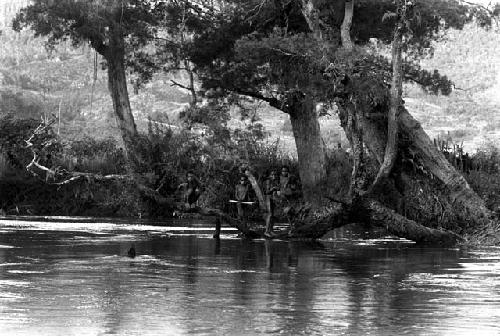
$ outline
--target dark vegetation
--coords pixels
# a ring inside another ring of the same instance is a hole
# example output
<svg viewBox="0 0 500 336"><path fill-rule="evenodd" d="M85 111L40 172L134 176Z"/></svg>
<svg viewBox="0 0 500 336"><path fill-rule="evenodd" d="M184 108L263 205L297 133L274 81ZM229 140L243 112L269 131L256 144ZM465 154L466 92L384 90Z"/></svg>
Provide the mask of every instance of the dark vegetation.
<svg viewBox="0 0 500 336"><path fill-rule="evenodd" d="M41 122L33 119L18 120L8 116L0 119L0 141L3 154L0 158L1 189L0 207L9 215L58 215L124 217L170 218L174 210L152 202L139 193L133 184L120 180L96 181L91 178L59 186L45 171L35 176L24 169L32 158L30 152L26 150L25 141ZM234 215L236 209L228 203L234 192L234 186L241 175L240 166L246 162L252 162L257 172L257 178L262 183L265 176L271 169L278 169L282 165L290 165L292 174L297 175L297 162L294 158L282 155L275 144L265 143L260 129L234 133L234 140L216 139L214 135L208 140L185 130L175 133L169 129L162 129L151 122L143 155L145 159L144 172L148 179L147 184L165 197L180 200L180 196L176 191L177 186L181 183L187 171L193 171L207 187L199 202L200 206L218 208ZM99 175L124 174L124 156L116 141L112 139L96 140L90 137L74 141L61 140L52 132L48 135L55 142L44 150L45 159L40 162L46 165L69 171L77 171ZM493 145L486 146L468 157L468 163L450 148L461 146L449 143L438 143L440 149L454 166L460 169L471 186L484 200L491 210L500 212L500 151ZM336 198L341 199L347 195L352 167L352 157L343 149L333 149L328 154L329 178L327 182ZM439 221L445 210L432 198L428 199L425 213L420 210L421 197L415 197L415 203L406 204L405 212L418 211L418 215L429 217L429 221ZM259 221L258 208L253 208L249 216ZM376 167L373 161L369 168L373 176L376 172ZM389 203L398 203L397 199L385 199ZM46 159L47 155L52 158L49 164Z"/></svg>
<svg viewBox="0 0 500 336"><path fill-rule="evenodd" d="M492 149L467 157L455 147L452 153L440 143L433 143L405 107L402 98L402 82L412 82L434 95L450 95L454 85L444 74L422 68L418 61L432 54L433 45L449 28L461 29L470 21L488 29L498 11L454 1L311 1L206 1L178 1L150 3L146 1L64 1L36 0L14 19L14 29L31 28L37 36L46 36L48 48L68 39L75 46L90 44L103 61L115 119L121 136L116 140L94 140L84 137L77 141L63 140L55 130L56 119L44 112L43 122L14 118L10 110L0 122L1 151L6 165L0 205L11 213L169 217L178 210L176 188L188 171L193 171L205 183L199 212L215 215L235 226L249 237L262 236L262 228L248 226L233 218L234 209L228 203L239 176L244 173L261 184L267 170L287 164L300 179L301 199L287 215L291 230L277 234L282 238L317 238L334 228L353 222L385 227L390 233L422 243L455 244L461 242L500 243L498 218L493 214L497 207L498 184L484 182L498 174L498 150ZM172 80L170 84L189 92L189 103L180 115L182 127L174 130L169 124L149 120L146 132L139 132L132 111L127 82L131 77L136 95L157 73L180 73L186 74L187 84ZM255 102L263 102L289 116L297 154L296 160L280 155L276 146L264 143L265 132L252 113ZM350 146L350 155L342 150L328 150L321 136L318 118L325 112L337 114ZM248 123L246 128L232 129L227 125L236 110ZM258 204L251 215L257 219L264 208L258 185L252 184ZM391 48L391 58L371 48L373 39Z"/></svg>
<svg viewBox="0 0 500 336"><path fill-rule="evenodd" d="M42 170L29 172L25 169L33 158L25 143L41 122L33 119L20 120L8 116L0 119L0 148L3 154L0 160L0 169L2 173L0 206L10 215L54 215L171 218L175 209L158 204L141 195L129 180L121 179L98 180L93 176L120 175L125 174L125 155L114 139L95 140L90 137L75 141L61 140L50 128L36 140L45 145L39 152L41 165L52 168L60 174L75 172L90 173L88 177L74 182L61 184L51 173ZM199 206L220 208L229 213L235 213L235 208L227 203L234 193L234 187L242 173L239 167L249 160L258 172L257 176L261 182L266 172L271 169L279 169L281 165L290 165L293 173L296 162L291 158L280 155L277 147L263 142L264 135L259 124L234 132L222 127L215 132L207 128L203 137L186 130L176 132L151 122L148 133L143 136L141 143L141 163L138 173L142 174L146 185L157 190L163 196L180 202L180 196L176 190L188 171L194 171L206 188L199 202Z"/></svg>

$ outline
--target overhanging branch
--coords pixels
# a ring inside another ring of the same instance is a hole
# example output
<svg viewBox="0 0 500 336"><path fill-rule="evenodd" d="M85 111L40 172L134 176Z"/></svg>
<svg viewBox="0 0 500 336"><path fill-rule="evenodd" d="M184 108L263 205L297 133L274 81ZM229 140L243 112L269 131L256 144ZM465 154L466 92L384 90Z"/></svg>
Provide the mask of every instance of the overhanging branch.
<svg viewBox="0 0 500 336"><path fill-rule="evenodd" d="M271 106L278 109L282 110L283 106L277 98L271 97L266 97L260 93L253 91L249 91L241 89L235 89L232 91L240 95L246 96L260 100L267 102Z"/></svg>

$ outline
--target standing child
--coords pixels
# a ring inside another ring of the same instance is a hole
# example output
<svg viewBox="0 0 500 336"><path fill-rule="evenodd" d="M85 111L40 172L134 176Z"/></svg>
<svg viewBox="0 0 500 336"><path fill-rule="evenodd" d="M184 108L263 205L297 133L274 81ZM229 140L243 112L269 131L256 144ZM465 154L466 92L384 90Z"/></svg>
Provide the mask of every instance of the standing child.
<svg viewBox="0 0 500 336"><path fill-rule="evenodd" d="M276 171L272 170L269 175L268 179L264 183L264 194L266 206L265 220L266 224L265 235L267 237L271 237L273 233L273 219L276 202L279 201L280 182Z"/></svg>
<svg viewBox="0 0 500 336"><path fill-rule="evenodd" d="M242 202L248 202L249 200L249 185L246 176L241 176L238 183L235 187L235 197L236 201L239 201L235 204L237 205L238 217L241 221L244 217L244 211L242 206Z"/></svg>

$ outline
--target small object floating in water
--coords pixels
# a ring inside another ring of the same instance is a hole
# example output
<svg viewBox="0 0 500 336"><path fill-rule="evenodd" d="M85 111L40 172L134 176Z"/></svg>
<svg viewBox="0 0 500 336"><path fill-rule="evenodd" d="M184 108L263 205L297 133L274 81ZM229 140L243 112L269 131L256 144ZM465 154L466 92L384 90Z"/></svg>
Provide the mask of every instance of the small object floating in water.
<svg viewBox="0 0 500 336"><path fill-rule="evenodd" d="M132 245L132 247L128 250L127 255L128 253L128 257L133 258L137 257L136 256L136 251L134 245Z"/></svg>

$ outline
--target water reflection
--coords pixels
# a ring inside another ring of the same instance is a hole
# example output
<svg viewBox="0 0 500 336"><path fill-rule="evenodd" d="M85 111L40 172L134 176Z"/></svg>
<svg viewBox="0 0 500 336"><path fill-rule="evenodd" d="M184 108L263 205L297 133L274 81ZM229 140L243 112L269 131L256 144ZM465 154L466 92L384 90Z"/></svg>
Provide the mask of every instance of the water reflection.
<svg viewBox="0 0 500 336"><path fill-rule="evenodd" d="M500 274L500 249L464 250L420 248L404 242L379 240L356 242L338 241L317 243L270 241L246 241L225 233L220 240L211 239L209 235L178 235L162 231L130 230L123 226L98 230L95 226L87 230L62 227L43 230L0 223L0 329L3 335L90 335L105 334L136 335L161 334L166 335L207 334L253 335L257 334L314 335L336 334L355 335L373 334L378 335L442 335L499 334ZM136 259L128 258L127 252L133 244L137 253Z"/></svg>

